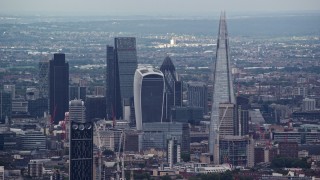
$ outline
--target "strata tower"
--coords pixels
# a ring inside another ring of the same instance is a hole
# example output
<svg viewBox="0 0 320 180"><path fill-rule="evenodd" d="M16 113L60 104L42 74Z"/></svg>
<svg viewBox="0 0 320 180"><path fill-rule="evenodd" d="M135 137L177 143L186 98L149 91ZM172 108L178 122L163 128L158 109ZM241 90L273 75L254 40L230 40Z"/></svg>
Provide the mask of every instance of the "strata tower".
<svg viewBox="0 0 320 180"><path fill-rule="evenodd" d="M225 12L222 12L220 17L217 43L216 54L216 60L214 64L213 81L213 89L211 119L210 123L209 142L209 151L213 158L215 164L219 164L219 142L220 128L224 124L224 121L230 121L230 117L226 118L225 114L229 114L228 106L223 106L223 104L235 104L235 99L233 89L233 84L231 74L228 36ZM232 125L227 127L234 130L234 125ZM234 118L233 114L231 118Z"/></svg>

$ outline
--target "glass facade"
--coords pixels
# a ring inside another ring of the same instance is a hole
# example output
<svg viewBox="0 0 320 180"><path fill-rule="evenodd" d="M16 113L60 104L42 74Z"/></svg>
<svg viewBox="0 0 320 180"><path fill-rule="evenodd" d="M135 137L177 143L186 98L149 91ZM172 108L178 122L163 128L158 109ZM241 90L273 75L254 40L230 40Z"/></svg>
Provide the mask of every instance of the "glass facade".
<svg viewBox="0 0 320 180"><path fill-rule="evenodd" d="M208 110L208 93L207 86L205 83L197 82L189 82L187 86L188 92L187 97L189 105L189 107L199 107L203 108L204 115L205 114L207 114Z"/></svg>
<svg viewBox="0 0 320 180"><path fill-rule="evenodd" d="M1 107L0 116L0 123L5 123L5 120L7 116L9 120L11 119L12 109L12 97L10 93L7 93L0 91L0 109Z"/></svg>
<svg viewBox="0 0 320 180"><path fill-rule="evenodd" d="M114 53L114 47L110 46L107 46L107 84L106 90L107 110L107 118L112 120L114 116L117 119L122 119L122 109L121 100L120 87L119 76L118 63Z"/></svg>
<svg viewBox="0 0 320 180"><path fill-rule="evenodd" d="M59 53L58 54L54 54L54 59L50 61L50 63L49 68L50 66L49 79L50 83L49 84L49 104L50 114L53 120L53 123L56 124L60 121L64 119L65 115L65 112L67 112L69 108L69 102L68 104L69 96L69 66L68 62L65 61L65 54Z"/></svg>
<svg viewBox="0 0 320 180"><path fill-rule="evenodd" d="M219 154L217 147L218 143L217 139L219 138L219 126L221 123L219 117L221 109L220 107L220 103L230 103L235 104L235 99L233 89L233 84L231 74L229 48L228 34L227 30L226 17L225 13L222 13L220 18L217 44L216 55L216 61L214 62L213 77L214 84L213 85L212 105L209 139L209 150L211 155L214 155L214 163L219 164Z"/></svg>
<svg viewBox="0 0 320 180"><path fill-rule="evenodd" d="M134 74L137 67L136 39L133 37L119 37L115 39L114 46L107 46L107 84L106 90L107 108L107 113L108 119L112 119L114 117L117 119L123 119L123 106L124 101L129 102L133 99L133 88Z"/></svg>
<svg viewBox="0 0 320 180"><path fill-rule="evenodd" d="M147 149L154 148L164 150L167 148L167 140L172 138L176 139L179 144L181 144L181 152L188 153L190 152L190 134L189 125L186 123L180 123L162 122L164 123L158 122L154 122L152 123L144 123L143 126L143 132L142 145L143 149Z"/></svg>
<svg viewBox="0 0 320 180"><path fill-rule="evenodd" d="M121 96L122 100L125 99L131 100L129 99L133 97L133 84L134 74L137 68L137 60L136 43L136 39L133 37L117 37L119 38L115 38L115 58L117 59L119 75L120 87Z"/></svg>
<svg viewBox="0 0 320 180"><path fill-rule="evenodd" d="M164 60L160 68L161 71L164 75L165 86L164 103L164 114L163 121L170 121L171 115L171 107L176 106L182 106L182 82L178 80L177 73L176 75L175 67L172 62L171 58L167 56Z"/></svg>
<svg viewBox="0 0 320 180"><path fill-rule="evenodd" d="M153 75L148 75L143 78L141 88L141 99L142 119L142 123L149 122L161 122L162 115L163 95L164 84L163 81L163 76L157 75L155 75L151 74Z"/></svg>

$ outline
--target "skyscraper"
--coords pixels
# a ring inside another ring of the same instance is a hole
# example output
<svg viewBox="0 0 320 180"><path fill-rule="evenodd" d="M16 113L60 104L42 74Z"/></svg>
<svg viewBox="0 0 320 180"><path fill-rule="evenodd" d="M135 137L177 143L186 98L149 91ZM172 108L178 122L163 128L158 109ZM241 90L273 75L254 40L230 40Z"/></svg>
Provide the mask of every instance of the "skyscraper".
<svg viewBox="0 0 320 180"><path fill-rule="evenodd" d="M69 66L68 62L65 61L65 54L60 53L56 53L55 55L54 53L54 59L50 61L49 66L49 107L51 118L52 116L53 123L57 124L60 121L64 119L65 112L67 112L69 108L68 104L69 96Z"/></svg>
<svg viewBox="0 0 320 180"><path fill-rule="evenodd" d="M135 108L136 124L137 130L142 130L142 124L148 122L161 122L163 114L164 82L163 74L161 71L151 68L140 68L136 70L134 78L134 102Z"/></svg>
<svg viewBox="0 0 320 180"><path fill-rule="evenodd" d="M11 119L12 109L12 98L11 93L7 93L0 90L0 123L5 123L6 119L10 120Z"/></svg>
<svg viewBox="0 0 320 180"><path fill-rule="evenodd" d="M179 79L177 74L175 70L175 67L172 62L171 58L168 55L164 60L160 68L161 71L164 75L165 86L164 103L164 113L163 120L168 122L171 118L171 108L174 106L182 106L182 83Z"/></svg>
<svg viewBox="0 0 320 180"><path fill-rule="evenodd" d="M76 99L80 99L84 101L86 101L86 99L87 87L81 86L70 86L69 89L69 101L72 100Z"/></svg>
<svg viewBox="0 0 320 180"><path fill-rule="evenodd" d="M249 112L250 106L249 99L245 97L239 96L238 95L236 99L237 103L237 121L235 131L237 132L234 134L242 136L250 134L249 133Z"/></svg>
<svg viewBox="0 0 320 180"><path fill-rule="evenodd" d="M70 131L70 147L69 151L70 155L69 173L70 179L93 179L93 133L92 122L86 120L85 115L85 109L84 102L80 100L71 100L69 103L69 109Z"/></svg>
<svg viewBox="0 0 320 180"><path fill-rule="evenodd" d="M107 93L107 113L109 118L115 116L116 119L123 119L123 106L125 101L128 105L133 99L133 79L135 71L137 67L136 39L133 37L119 37L115 38L114 47L111 46L107 46Z"/></svg>
<svg viewBox="0 0 320 180"><path fill-rule="evenodd" d="M105 96L98 96L88 95L86 98L86 116L87 120L91 121L92 119L97 118L104 119L106 115L106 105Z"/></svg>
<svg viewBox="0 0 320 180"><path fill-rule="evenodd" d="M39 93L40 97L48 98L49 94L49 83L48 79L49 75L49 61L40 61L38 66L39 70Z"/></svg>
<svg viewBox="0 0 320 180"><path fill-rule="evenodd" d="M209 151L212 156L213 154L213 159L215 164L219 164L219 130L221 123L224 119L219 119L220 115L219 111L223 111L227 112L228 108L223 109L220 107L220 103L224 103L235 104L235 99L233 89L233 84L231 74L229 48L228 33L227 31L226 16L224 12L221 15L219 23L219 27L217 44L216 55L216 60L214 64L214 68L213 79L214 82L213 87L212 106L210 126L209 135ZM229 128L234 128L233 126Z"/></svg>

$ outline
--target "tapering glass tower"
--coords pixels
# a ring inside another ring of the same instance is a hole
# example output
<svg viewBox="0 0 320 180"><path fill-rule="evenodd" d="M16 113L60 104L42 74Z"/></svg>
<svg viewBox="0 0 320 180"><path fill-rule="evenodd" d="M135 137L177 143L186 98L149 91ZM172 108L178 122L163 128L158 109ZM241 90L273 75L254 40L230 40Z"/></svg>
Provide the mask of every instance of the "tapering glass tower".
<svg viewBox="0 0 320 180"><path fill-rule="evenodd" d="M110 119L115 117L117 119L123 119L123 108L124 102L130 102L133 98L133 79L135 71L137 67L136 39L133 37L119 37L114 39L114 46L107 46L107 89L106 93L107 99L107 110L108 118Z"/></svg>
<svg viewBox="0 0 320 180"><path fill-rule="evenodd" d="M171 113L170 111L171 107L176 106L182 106L182 83L179 79L175 69L175 67L170 57L168 55L164 60L160 68L160 69L164 76L165 85L164 104L164 112L163 121L170 121L171 117Z"/></svg>
<svg viewBox="0 0 320 180"><path fill-rule="evenodd" d="M227 112L227 108L223 111L221 111L221 104L227 104L225 103L235 104L235 99L233 89L233 84L231 74L228 36L225 12L222 12L219 23L219 27L217 44L216 55L216 60L214 64L213 82L213 102L212 106L210 126L209 143L209 150L211 155L213 155L215 164L219 164L219 135L220 127L224 119L223 112Z"/></svg>

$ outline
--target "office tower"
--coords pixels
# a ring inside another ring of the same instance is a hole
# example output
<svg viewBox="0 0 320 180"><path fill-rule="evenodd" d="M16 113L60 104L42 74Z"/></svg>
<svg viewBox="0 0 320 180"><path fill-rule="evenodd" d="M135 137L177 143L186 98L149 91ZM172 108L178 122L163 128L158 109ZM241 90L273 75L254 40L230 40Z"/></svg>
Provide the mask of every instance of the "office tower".
<svg viewBox="0 0 320 180"><path fill-rule="evenodd" d="M9 127L7 131L0 131L0 151L12 151L17 149L17 137L15 132L9 131Z"/></svg>
<svg viewBox="0 0 320 180"><path fill-rule="evenodd" d="M167 160L170 168L172 168L174 164L178 163L180 162L180 158L181 154L180 145L179 145L177 140L173 138L168 140L167 141Z"/></svg>
<svg viewBox="0 0 320 180"><path fill-rule="evenodd" d="M139 140L141 145L140 146L143 150L147 150L151 148L166 150L168 143L167 145L167 140L173 138L177 140L178 144L180 144L181 152L182 153L190 154L190 133L189 124L185 123L160 122L153 122L151 123L144 123L143 126L143 134L141 139Z"/></svg>
<svg viewBox="0 0 320 180"><path fill-rule="evenodd" d="M115 38L114 47L110 46L107 46L107 99L107 113L110 119L113 115L117 119L123 119L123 112L122 108L124 101L130 102L133 98L133 79L135 71L137 67L136 39L133 37L119 37Z"/></svg>
<svg viewBox="0 0 320 180"><path fill-rule="evenodd" d="M254 165L254 144L253 139L248 136L222 136L219 140L220 151L219 156L219 160L221 164L228 163L228 164L232 164L234 166L253 167Z"/></svg>
<svg viewBox="0 0 320 180"><path fill-rule="evenodd" d="M21 144L21 149L24 150L46 150L46 137L42 132L38 131L26 131L25 134L20 137Z"/></svg>
<svg viewBox="0 0 320 180"><path fill-rule="evenodd" d="M86 116L87 120L91 121L92 119L97 118L104 119L106 116L106 105L105 96L95 96L91 95L86 97Z"/></svg>
<svg viewBox="0 0 320 180"><path fill-rule="evenodd" d="M164 60L160 68L161 71L164 75L165 84L164 103L164 121L170 121L171 117L171 108L175 106L182 106L182 83L183 82L179 81L178 76L175 70L175 67L172 62L171 58L167 56Z"/></svg>
<svg viewBox="0 0 320 180"><path fill-rule="evenodd" d="M48 98L49 96L49 61L45 60L47 61L42 60L44 61L40 61L38 66L39 72L38 77L39 75L39 93L40 97Z"/></svg>
<svg viewBox="0 0 320 180"><path fill-rule="evenodd" d="M117 60L118 64L119 74L120 85L120 89L122 101L124 100L122 99L129 99L133 97L133 85L134 75L137 68L137 60L136 43L136 39L132 37L117 37L119 38L115 38L115 56Z"/></svg>
<svg viewBox="0 0 320 180"><path fill-rule="evenodd" d="M148 122L161 122L162 120L163 112L164 80L162 72L153 68L140 68L136 70L134 78L134 102L135 110L136 124L137 130L142 130L142 124Z"/></svg>
<svg viewBox="0 0 320 180"><path fill-rule="evenodd" d="M46 98L39 98L35 100L28 100L28 111L31 116L36 118L37 117L44 117L44 113L48 111L48 99Z"/></svg>
<svg viewBox="0 0 320 180"><path fill-rule="evenodd" d="M84 102L80 100L71 100L69 103L69 110L70 132L70 145L69 152L70 156L69 173L70 179L93 179L93 133L92 122L86 120L85 115L85 109Z"/></svg>
<svg viewBox="0 0 320 180"><path fill-rule="evenodd" d="M70 86L69 89L69 101L76 99L80 99L80 100L84 101L86 100L87 88L88 87L80 86Z"/></svg>
<svg viewBox="0 0 320 180"><path fill-rule="evenodd" d="M188 95L187 93L187 98L189 106L190 107L199 107L203 108L204 115L208 113L208 95L207 86L205 83L199 82L189 82L187 85Z"/></svg>
<svg viewBox="0 0 320 180"><path fill-rule="evenodd" d="M0 123L5 123L5 119L8 118L10 120L11 120L12 108L12 98L11 93L7 93L2 91L0 91Z"/></svg>
<svg viewBox="0 0 320 180"><path fill-rule="evenodd" d="M199 107L173 107L171 110L171 112L172 122L176 122L189 123L192 125L199 125L200 121L204 120L203 119L203 108Z"/></svg>
<svg viewBox="0 0 320 180"><path fill-rule="evenodd" d="M69 108L68 106L69 94L69 66L68 62L65 61L65 54L59 53L55 53L54 56L53 60L50 61L49 66L49 109L52 120L52 123L56 124L60 121L64 119L65 112L67 112Z"/></svg>
<svg viewBox="0 0 320 180"><path fill-rule="evenodd" d="M106 61L107 67L107 80L106 85L107 83L106 91L107 111L107 118L109 119L113 119L113 118L117 119L121 119L122 115L122 109L121 100L120 89L119 72L118 63L114 53L114 47L110 46L107 46L107 63Z"/></svg>
<svg viewBox="0 0 320 180"><path fill-rule="evenodd" d="M237 112L236 125L234 129L235 129L235 135L237 135L241 136L248 135L249 131L249 110L250 108L249 99L244 97L239 96L235 99L237 99Z"/></svg>
<svg viewBox="0 0 320 180"><path fill-rule="evenodd" d="M14 99L15 99L16 94L15 93L16 90L14 89L16 89L15 86L16 85L4 85L3 87L3 91L7 93L10 93L11 94L11 98Z"/></svg>
<svg viewBox="0 0 320 180"><path fill-rule="evenodd" d="M221 123L219 118L221 109L220 107L220 103L230 103L235 104L235 99L233 89L233 84L231 74L229 48L228 34L227 30L226 17L225 13L221 13L221 17L220 18L218 36L216 54L216 60L214 64L213 82L213 86L212 105L210 126L209 133L209 151L213 158L214 164L219 164L219 144L218 146L219 138L219 127Z"/></svg>

